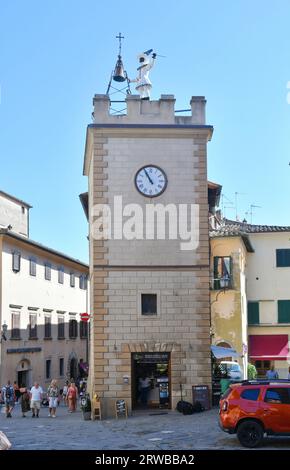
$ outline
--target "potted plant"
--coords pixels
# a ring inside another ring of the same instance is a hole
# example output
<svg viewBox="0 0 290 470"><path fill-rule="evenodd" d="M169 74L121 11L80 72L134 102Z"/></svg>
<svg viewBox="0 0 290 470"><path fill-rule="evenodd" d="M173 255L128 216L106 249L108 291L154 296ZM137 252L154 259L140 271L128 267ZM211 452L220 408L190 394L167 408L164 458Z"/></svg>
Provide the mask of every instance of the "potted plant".
<svg viewBox="0 0 290 470"><path fill-rule="evenodd" d="M91 402L89 394L87 394L81 398L81 409L83 413L83 416L84 420L90 420L91 418Z"/></svg>

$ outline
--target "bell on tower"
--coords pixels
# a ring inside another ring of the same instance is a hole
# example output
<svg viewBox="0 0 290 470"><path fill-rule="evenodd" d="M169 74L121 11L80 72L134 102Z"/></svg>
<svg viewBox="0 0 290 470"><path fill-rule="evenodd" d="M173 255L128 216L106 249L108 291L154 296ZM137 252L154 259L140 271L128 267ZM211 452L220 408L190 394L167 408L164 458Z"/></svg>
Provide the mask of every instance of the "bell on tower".
<svg viewBox="0 0 290 470"><path fill-rule="evenodd" d="M126 96L131 94L130 85L130 81L127 75L127 73L124 69L121 52L122 45L122 41L123 37L120 32L119 35L115 37L119 40L119 49L118 58L114 69L111 75L109 83L107 89L106 93L110 98L110 108L111 114L120 114L126 110L126 104L124 108L122 108L122 104L120 107L120 103L125 103L125 99L121 96L123 99L112 100L111 96L117 94ZM113 86L112 82L122 83L126 82L126 86L119 88Z"/></svg>

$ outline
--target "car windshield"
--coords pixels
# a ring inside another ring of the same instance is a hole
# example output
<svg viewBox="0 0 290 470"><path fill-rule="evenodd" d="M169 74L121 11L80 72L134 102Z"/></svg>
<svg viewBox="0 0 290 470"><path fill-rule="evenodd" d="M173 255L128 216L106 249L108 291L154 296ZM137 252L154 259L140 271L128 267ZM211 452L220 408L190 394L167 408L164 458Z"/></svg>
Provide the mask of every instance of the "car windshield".
<svg viewBox="0 0 290 470"><path fill-rule="evenodd" d="M227 369L238 372L240 371L240 368L238 364L231 364L226 366L229 368Z"/></svg>

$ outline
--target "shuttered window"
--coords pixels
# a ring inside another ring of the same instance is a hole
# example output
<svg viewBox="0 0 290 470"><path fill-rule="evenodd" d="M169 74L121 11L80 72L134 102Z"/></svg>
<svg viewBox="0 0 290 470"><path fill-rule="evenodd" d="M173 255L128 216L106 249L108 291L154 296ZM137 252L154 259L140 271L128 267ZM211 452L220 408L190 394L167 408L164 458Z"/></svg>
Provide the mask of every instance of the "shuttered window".
<svg viewBox="0 0 290 470"><path fill-rule="evenodd" d="M20 271L21 261L21 256L20 252L13 252L12 255L12 268L13 272L18 272Z"/></svg>
<svg viewBox="0 0 290 470"><path fill-rule="evenodd" d="M30 258L30 275L32 276L36 276L36 259L34 258Z"/></svg>
<svg viewBox="0 0 290 470"><path fill-rule="evenodd" d="M278 300L278 323L290 323L290 300Z"/></svg>
<svg viewBox="0 0 290 470"><path fill-rule="evenodd" d="M259 324L259 302L257 301L255 302L248 302L248 324L250 325Z"/></svg>
<svg viewBox="0 0 290 470"><path fill-rule="evenodd" d="M279 267L290 267L290 249L276 249L276 266Z"/></svg>
<svg viewBox="0 0 290 470"><path fill-rule="evenodd" d="M73 319L72 318L69 322L69 338L73 339L77 338L78 333L78 329L77 320Z"/></svg>
<svg viewBox="0 0 290 470"><path fill-rule="evenodd" d="M51 337L51 317L49 316L45 316L44 333L44 338L46 339L50 339Z"/></svg>
<svg viewBox="0 0 290 470"><path fill-rule="evenodd" d="M32 339L36 339L37 337L37 318L36 314L30 314L29 317L29 338Z"/></svg>
<svg viewBox="0 0 290 470"><path fill-rule="evenodd" d="M45 266L45 279L47 280L51 280L51 265L50 263L46 263Z"/></svg>
<svg viewBox="0 0 290 470"><path fill-rule="evenodd" d="M75 287L75 275L76 274L72 273L70 275L70 285L71 287Z"/></svg>
<svg viewBox="0 0 290 470"><path fill-rule="evenodd" d="M88 322L82 321L80 323L80 338L84 339L88 337Z"/></svg>
<svg viewBox="0 0 290 470"><path fill-rule="evenodd" d="M58 339L64 339L65 337L65 325L64 318L63 316L59 316L58 319Z"/></svg>
<svg viewBox="0 0 290 470"><path fill-rule="evenodd" d="M11 338L14 339L20 339L20 312L12 312L11 317Z"/></svg>
<svg viewBox="0 0 290 470"><path fill-rule="evenodd" d="M63 284L64 282L64 268L60 267L58 270L58 283Z"/></svg>

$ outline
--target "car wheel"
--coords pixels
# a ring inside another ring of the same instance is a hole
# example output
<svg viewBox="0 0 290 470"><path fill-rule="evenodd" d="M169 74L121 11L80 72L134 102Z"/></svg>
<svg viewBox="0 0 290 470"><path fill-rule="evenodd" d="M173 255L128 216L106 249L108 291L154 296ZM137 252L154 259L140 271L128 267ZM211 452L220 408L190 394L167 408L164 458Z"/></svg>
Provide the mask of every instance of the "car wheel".
<svg viewBox="0 0 290 470"><path fill-rule="evenodd" d="M240 442L244 447L253 448L258 446L261 442L263 438L264 431L261 425L255 421L248 420L241 423L238 427L237 436Z"/></svg>

